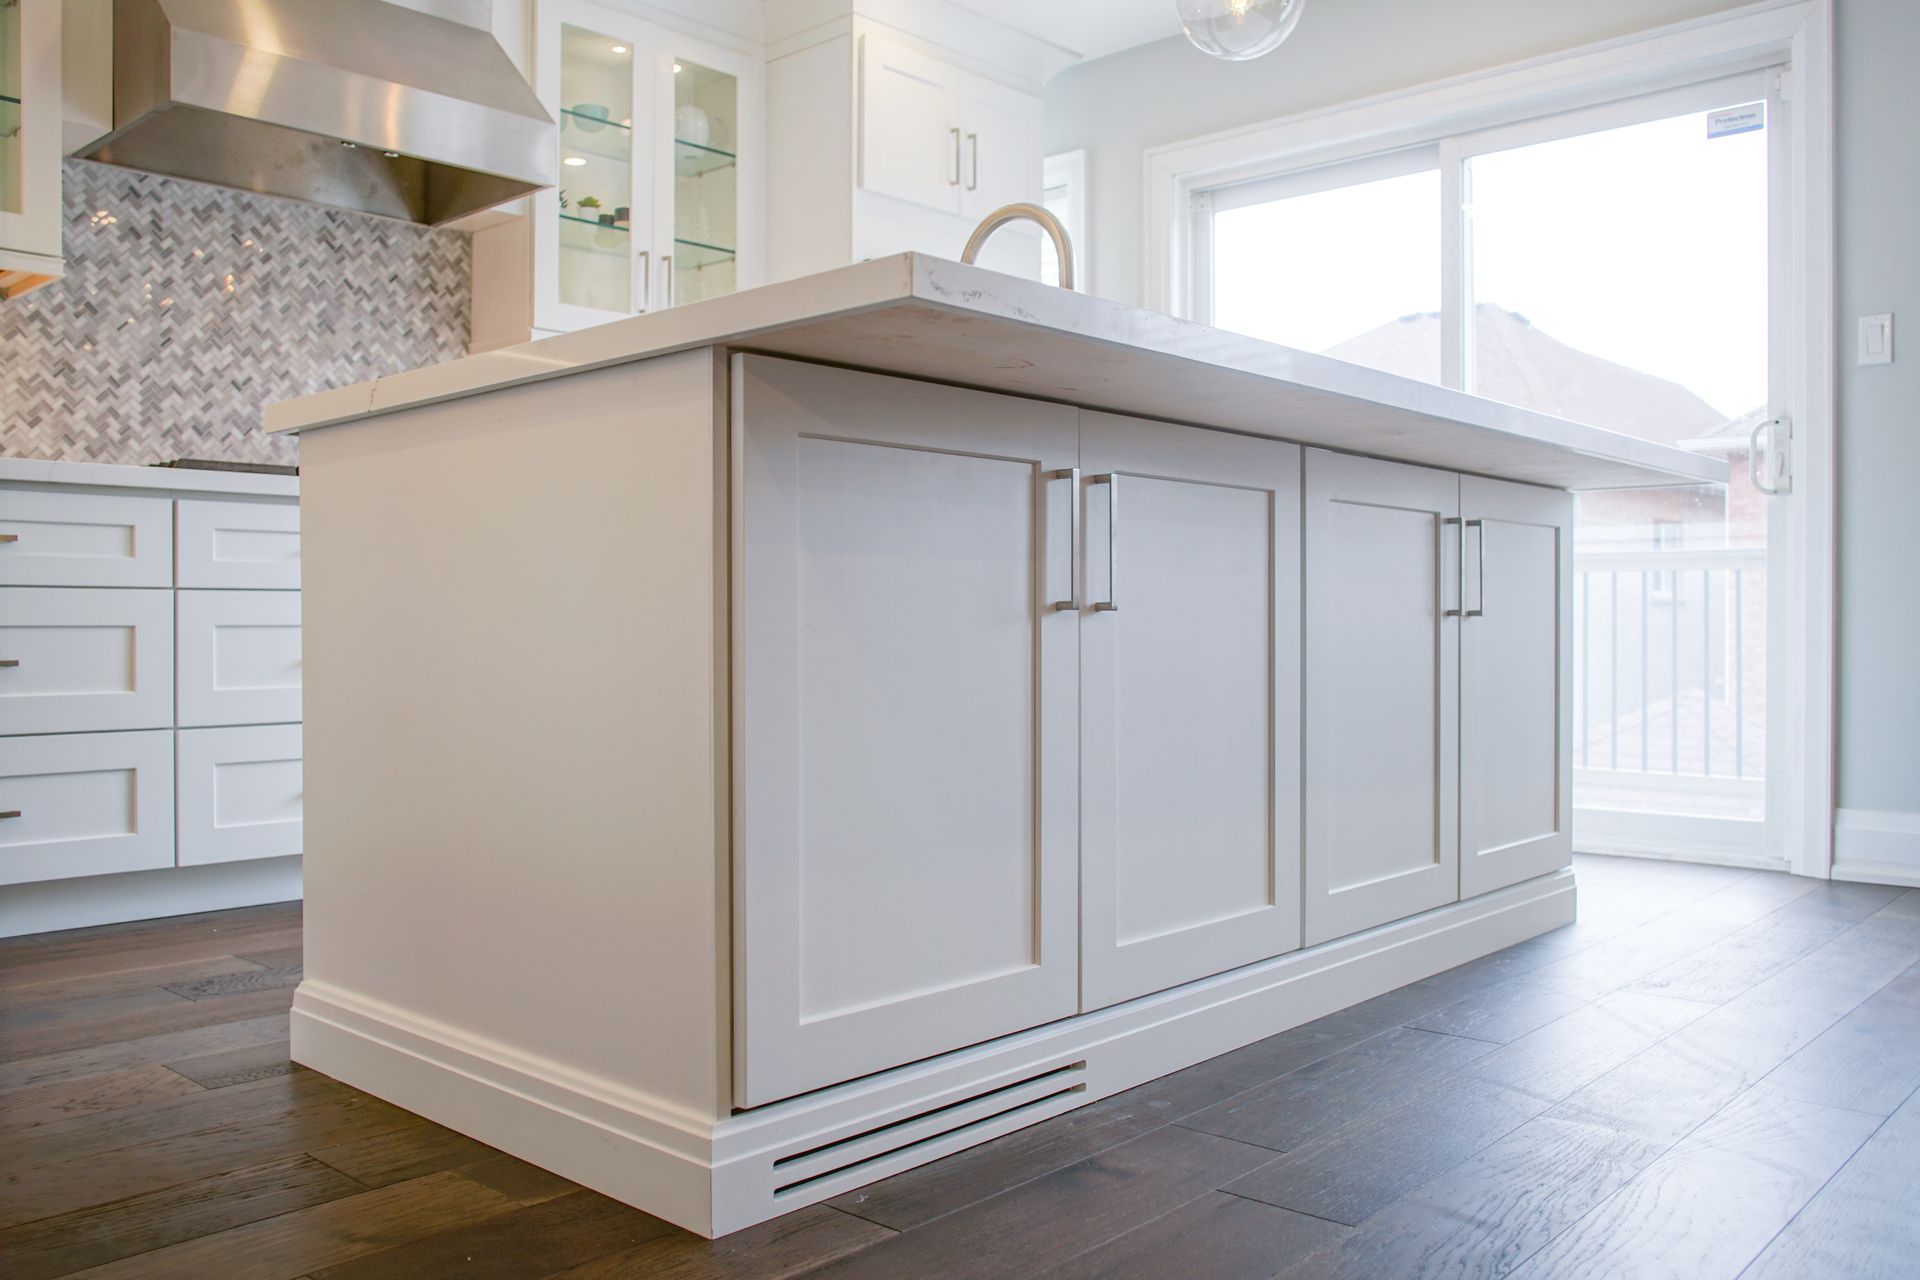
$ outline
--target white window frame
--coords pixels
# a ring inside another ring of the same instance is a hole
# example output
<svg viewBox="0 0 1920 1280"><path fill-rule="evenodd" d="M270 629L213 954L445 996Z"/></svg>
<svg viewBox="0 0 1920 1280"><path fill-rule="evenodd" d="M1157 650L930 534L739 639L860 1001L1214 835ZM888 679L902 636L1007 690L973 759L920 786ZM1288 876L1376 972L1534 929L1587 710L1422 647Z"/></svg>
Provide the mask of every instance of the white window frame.
<svg viewBox="0 0 1920 1280"><path fill-rule="evenodd" d="M1150 149L1145 154L1145 304L1188 319L1206 314L1196 266L1205 261L1192 212L1195 195L1222 186L1389 152L1614 104L1630 113L1630 100L1778 67L1777 89L1767 97L1784 107L1769 119L1773 161L1789 174L1778 216L1788 228L1772 267L1780 306L1773 307L1774 406L1793 422L1793 519L1775 524L1779 627L1791 631L1769 650L1801 683L1792 710L1769 727L1769 770L1781 769L1778 855L1799 875L1831 876L1834 820L1835 404L1833 17L1831 0L1767 0L1738 9L1440 82ZM1457 214L1443 230L1444 367L1453 386L1465 377L1466 242ZM1442 158L1443 208L1460 209L1459 166Z"/></svg>
<svg viewBox="0 0 1920 1280"><path fill-rule="evenodd" d="M1084 148L1070 151L1047 156L1043 160L1042 192L1063 186L1067 193L1067 212L1062 221L1067 231L1073 256L1074 291L1092 293L1092 280L1088 214L1088 152Z"/></svg>

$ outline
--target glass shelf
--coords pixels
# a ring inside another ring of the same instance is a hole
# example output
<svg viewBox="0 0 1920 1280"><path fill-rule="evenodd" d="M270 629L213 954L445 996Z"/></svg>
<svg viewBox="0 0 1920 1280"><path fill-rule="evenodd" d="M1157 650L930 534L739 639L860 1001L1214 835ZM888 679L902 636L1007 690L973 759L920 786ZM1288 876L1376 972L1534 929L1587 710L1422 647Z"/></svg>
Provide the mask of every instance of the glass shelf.
<svg viewBox="0 0 1920 1280"><path fill-rule="evenodd" d="M617 163L623 166L631 164L631 128L616 121L583 115L576 110L563 108L560 112L563 153L577 154Z"/></svg>
<svg viewBox="0 0 1920 1280"><path fill-rule="evenodd" d="M674 258L676 266L682 269L695 270L733 260L735 256L734 249L683 239L675 238L674 243Z"/></svg>
<svg viewBox="0 0 1920 1280"><path fill-rule="evenodd" d="M561 248L570 250L624 258L629 256L628 237L631 230L627 227L600 223L596 220L562 212L560 216L561 228Z"/></svg>
<svg viewBox="0 0 1920 1280"><path fill-rule="evenodd" d="M733 168L737 160L736 153L707 145L675 138L675 172L678 177L698 177L717 170Z"/></svg>

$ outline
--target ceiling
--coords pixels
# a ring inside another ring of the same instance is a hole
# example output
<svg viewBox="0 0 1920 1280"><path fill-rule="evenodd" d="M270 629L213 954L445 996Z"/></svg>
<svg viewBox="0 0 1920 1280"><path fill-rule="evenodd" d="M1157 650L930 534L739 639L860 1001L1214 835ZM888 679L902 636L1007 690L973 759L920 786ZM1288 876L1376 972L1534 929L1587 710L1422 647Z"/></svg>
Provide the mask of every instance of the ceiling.
<svg viewBox="0 0 1920 1280"><path fill-rule="evenodd" d="M1172 0L956 0L959 6L1068 50L1087 60L1178 34L1181 29Z"/></svg>

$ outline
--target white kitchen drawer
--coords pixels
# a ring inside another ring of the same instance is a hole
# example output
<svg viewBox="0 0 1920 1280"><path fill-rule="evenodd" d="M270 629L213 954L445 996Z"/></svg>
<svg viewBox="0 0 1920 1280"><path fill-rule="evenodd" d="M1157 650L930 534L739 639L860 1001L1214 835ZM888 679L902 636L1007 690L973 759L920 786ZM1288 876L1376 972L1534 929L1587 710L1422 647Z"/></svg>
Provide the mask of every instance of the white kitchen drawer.
<svg viewBox="0 0 1920 1280"><path fill-rule="evenodd" d="M0 861L0 884L13 884L174 866L173 788L173 734L169 729L139 732L96 733L0 739Z"/></svg>
<svg viewBox="0 0 1920 1280"><path fill-rule="evenodd" d="M297 590L300 586L300 513L297 505L287 503L229 502L183 499L176 504L176 585L185 588Z"/></svg>
<svg viewBox="0 0 1920 1280"><path fill-rule="evenodd" d="M169 727L173 719L173 593L167 590L130 590L0 587L0 664L0 698L0 734L11 735Z"/></svg>
<svg viewBox="0 0 1920 1280"><path fill-rule="evenodd" d="M165 496L119 496L12 489L0 489L0 540L0 566L0 585L41 586L164 587L172 585L172 502Z"/></svg>
<svg viewBox="0 0 1920 1280"><path fill-rule="evenodd" d="M176 593L177 633L177 723L183 727L284 723L302 719L300 597L297 592L183 590Z"/></svg>
<svg viewBox="0 0 1920 1280"><path fill-rule="evenodd" d="M184 866L301 854L303 847L302 812L302 731L299 724L181 730L177 735L177 806L178 862Z"/></svg>

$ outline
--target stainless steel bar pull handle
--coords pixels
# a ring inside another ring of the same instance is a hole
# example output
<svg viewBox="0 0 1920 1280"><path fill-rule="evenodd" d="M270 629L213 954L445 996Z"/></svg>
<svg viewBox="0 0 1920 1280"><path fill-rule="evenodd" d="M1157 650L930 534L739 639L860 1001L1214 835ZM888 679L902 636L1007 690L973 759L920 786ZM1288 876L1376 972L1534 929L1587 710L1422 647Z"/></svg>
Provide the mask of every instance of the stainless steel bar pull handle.
<svg viewBox="0 0 1920 1280"><path fill-rule="evenodd" d="M1462 593L1460 598L1463 609L1462 616L1467 618L1484 616L1486 599L1485 548L1486 537L1485 522L1481 519L1468 519L1462 523ZM1464 584L1465 537L1467 528L1477 529L1476 546L1476 570L1478 607L1465 610L1466 598Z"/></svg>
<svg viewBox="0 0 1920 1280"><path fill-rule="evenodd" d="M6 534L0 534L0 544L11 543L17 542L19 535L8 533Z"/></svg>
<svg viewBox="0 0 1920 1280"><path fill-rule="evenodd" d="M969 179L966 189L970 191L977 190L978 186L979 154L979 140L977 132L968 132L967 137L970 149L970 168Z"/></svg>
<svg viewBox="0 0 1920 1280"><path fill-rule="evenodd" d="M1105 485L1107 489L1107 511L1108 521L1107 566L1108 572L1107 599L1091 603L1095 612L1118 611L1117 593L1118 541L1118 517L1119 511L1117 473L1106 473L1088 478L1088 485Z"/></svg>
<svg viewBox="0 0 1920 1280"><path fill-rule="evenodd" d="M1459 527L1457 542L1458 557L1456 563L1456 597L1459 607L1442 609L1442 617L1463 617L1465 602L1465 534L1462 519L1455 517L1443 517L1440 522L1443 530L1449 527ZM1444 555L1444 533L1440 549Z"/></svg>
<svg viewBox="0 0 1920 1280"><path fill-rule="evenodd" d="M0 659L0 668L16 668L20 666L20 660L8 658L9 659Z"/></svg>
<svg viewBox="0 0 1920 1280"><path fill-rule="evenodd" d="M961 157L962 146L961 139L961 129L957 126L953 126L949 129L952 145L952 176L948 185L959 186L961 183L962 162Z"/></svg>
<svg viewBox="0 0 1920 1280"><path fill-rule="evenodd" d="M652 263L650 250L640 250L634 261L634 312L643 313L652 310Z"/></svg>
<svg viewBox="0 0 1920 1280"><path fill-rule="evenodd" d="M15 819L23 816L22 811L16 809L12 810L0 811L0 820L7 819Z"/></svg>
<svg viewBox="0 0 1920 1280"><path fill-rule="evenodd" d="M1069 542L1067 573L1069 590L1066 599L1048 602L1052 611L1076 611L1079 607L1078 576L1079 563L1080 489L1080 471L1078 467L1044 471L1041 476L1046 483L1065 478L1070 481Z"/></svg>

